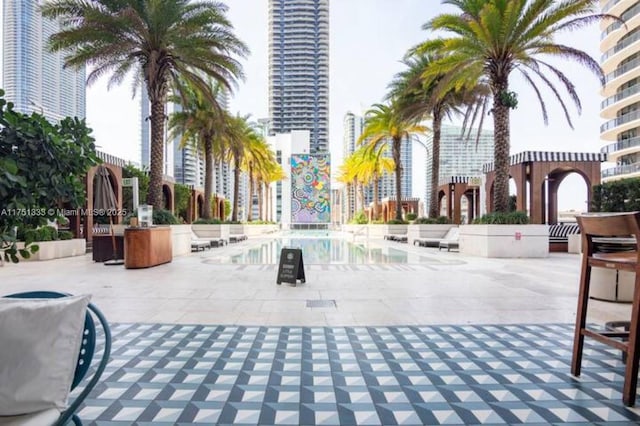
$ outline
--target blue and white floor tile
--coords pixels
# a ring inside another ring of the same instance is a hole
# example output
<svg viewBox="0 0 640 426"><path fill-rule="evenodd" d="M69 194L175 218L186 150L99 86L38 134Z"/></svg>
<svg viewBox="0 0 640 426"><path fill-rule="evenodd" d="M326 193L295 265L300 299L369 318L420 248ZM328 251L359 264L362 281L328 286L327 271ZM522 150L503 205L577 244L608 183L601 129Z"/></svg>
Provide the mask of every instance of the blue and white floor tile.
<svg viewBox="0 0 640 426"><path fill-rule="evenodd" d="M587 340L581 378L570 375L570 367L573 325L517 325L390 327L265 327L141 324L116 324L112 326L114 340L111 360L102 378L78 414L85 424L116 425L232 424L237 425L415 425L430 424L640 424L640 410L625 408L620 399L624 368L618 351Z"/></svg>

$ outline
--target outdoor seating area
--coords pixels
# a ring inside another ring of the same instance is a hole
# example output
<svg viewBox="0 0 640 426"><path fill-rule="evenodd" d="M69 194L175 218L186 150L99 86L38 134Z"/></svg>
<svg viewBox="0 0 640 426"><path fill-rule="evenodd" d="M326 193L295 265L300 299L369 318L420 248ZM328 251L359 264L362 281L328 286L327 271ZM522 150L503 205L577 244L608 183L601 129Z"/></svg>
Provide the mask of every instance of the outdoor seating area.
<svg viewBox="0 0 640 426"><path fill-rule="evenodd" d="M458 248L459 228L456 226L450 228L442 238L420 238L414 239L413 244L422 247L428 247L447 248L447 251Z"/></svg>
<svg viewBox="0 0 640 426"><path fill-rule="evenodd" d="M229 243L235 243L247 240L248 239L247 235L243 234L233 234L229 236Z"/></svg>
<svg viewBox="0 0 640 426"><path fill-rule="evenodd" d="M77 413L84 405L87 398L97 385L110 359L111 351L111 337L109 324L99 309L89 302L91 296L74 296L52 291L31 291L8 295L0 298L0 333L3 337L2 364L0 375L3 391L0 395L0 425L64 425L71 421L77 425L83 424ZM67 405L70 392L73 392L72 403Z"/></svg>

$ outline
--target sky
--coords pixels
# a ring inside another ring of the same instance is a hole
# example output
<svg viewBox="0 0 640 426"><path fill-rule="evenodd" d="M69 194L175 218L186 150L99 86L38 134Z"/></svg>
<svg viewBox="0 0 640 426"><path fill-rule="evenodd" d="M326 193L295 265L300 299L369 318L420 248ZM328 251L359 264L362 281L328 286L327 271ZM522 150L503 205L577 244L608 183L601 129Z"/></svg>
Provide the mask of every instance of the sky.
<svg viewBox="0 0 640 426"><path fill-rule="evenodd" d="M395 74L404 68L400 61L409 47L434 36L421 28L430 18L449 9L435 0L331 0L330 5L330 141L334 174L341 161L343 137L342 123L346 111L362 114L373 104L383 101L389 83ZM580 116L571 108L574 130L569 127L560 108L550 94L543 91L549 112L550 122L548 126L544 125L538 102L533 91L516 78L512 79L511 88L519 94L518 108L511 113L511 154L528 150L584 152L597 152L606 143L599 140L599 127L603 120L599 117L600 85L596 77L576 64L566 63L560 66L574 83L582 102L583 110ZM248 45L252 54L243 62L246 79L240 83L231 100L230 108L233 113L251 114L255 119L268 117L268 0L225 0L229 7L228 15L235 28L236 35ZM107 91L105 78L87 90L87 119L101 150L129 160L139 161L139 102L132 100L131 81ZM586 206L586 185L573 174L559 188L559 210L575 209L584 210ZM595 25L563 37L560 41L588 52L599 60L599 29ZM414 146L414 195L423 198L425 153L422 147ZM490 121L485 121L485 126L493 127Z"/></svg>

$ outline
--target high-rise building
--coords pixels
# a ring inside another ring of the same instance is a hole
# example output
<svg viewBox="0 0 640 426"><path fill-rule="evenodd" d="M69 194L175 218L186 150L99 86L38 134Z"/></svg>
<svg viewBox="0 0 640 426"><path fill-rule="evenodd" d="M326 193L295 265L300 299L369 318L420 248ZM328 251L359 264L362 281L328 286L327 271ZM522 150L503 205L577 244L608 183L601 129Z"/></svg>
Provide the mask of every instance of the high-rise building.
<svg viewBox="0 0 640 426"><path fill-rule="evenodd" d="M477 133L474 128L469 137L463 135L461 127L443 125L441 130L440 151L439 183L453 176L477 177L482 174L482 165L494 160L494 137L492 129L482 129L476 144L476 137ZM427 157L426 173L425 211L429 212L431 178L433 169L431 163ZM433 142L432 133L427 136L426 144L428 152L432 151Z"/></svg>
<svg viewBox="0 0 640 426"><path fill-rule="evenodd" d="M346 158L356 150L357 146L357 142L364 129L364 117L356 115L350 112L346 112L343 122L343 158ZM343 218L351 218L355 213L355 202L356 198L355 189L351 186L348 187L345 185L342 192L342 197L345 201L341 205Z"/></svg>
<svg viewBox="0 0 640 426"><path fill-rule="evenodd" d="M640 0L601 0L602 13L612 14L621 18L626 24L616 21L604 21L600 45L601 55L601 65L605 73L605 85L601 92L604 98L601 104L601 117L608 120L601 127L601 138L609 143L602 148L602 152L607 153L609 161L615 162L616 166L602 171L602 181L609 181L623 178L640 176Z"/></svg>
<svg viewBox="0 0 640 426"><path fill-rule="evenodd" d="M402 168L401 181L401 199L412 198L413 166L413 143L411 138L404 138L401 143L401 164ZM395 171L391 171L383 174L379 182L379 195L380 199L387 198L392 198L396 196L396 178ZM390 158L392 157L392 142L388 140L387 148L384 155ZM373 189L369 189L365 195L366 202L369 203L373 201Z"/></svg>
<svg viewBox="0 0 640 426"><path fill-rule="evenodd" d="M2 85L7 100L14 103L14 109L24 113L39 112L51 121L58 121L66 117L85 118L85 69L64 68L64 54L60 52L51 53L47 46L49 37L62 29L57 21L43 18L40 14L40 1L4 0L2 11L2 32L3 36L2 55L3 59L2 70Z"/></svg>
<svg viewBox="0 0 640 426"><path fill-rule="evenodd" d="M311 137L311 153L327 152L329 148L328 140L329 102L329 0L269 0L269 103L270 125L269 134L288 133L294 130L309 130Z"/></svg>

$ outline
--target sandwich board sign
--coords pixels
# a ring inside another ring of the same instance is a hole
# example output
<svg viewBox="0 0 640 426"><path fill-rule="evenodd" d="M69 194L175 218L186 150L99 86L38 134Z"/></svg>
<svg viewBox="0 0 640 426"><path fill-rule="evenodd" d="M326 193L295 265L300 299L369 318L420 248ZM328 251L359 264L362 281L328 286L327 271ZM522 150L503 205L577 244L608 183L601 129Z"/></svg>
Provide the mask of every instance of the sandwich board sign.
<svg viewBox="0 0 640 426"><path fill-rule="evenodd" d="M296 284L299 279L301 283L305 283L305 277L302 253L302 249L284 248L281 251L278 271L277 280L277 284L281 284L283 282Z"/></svg>

